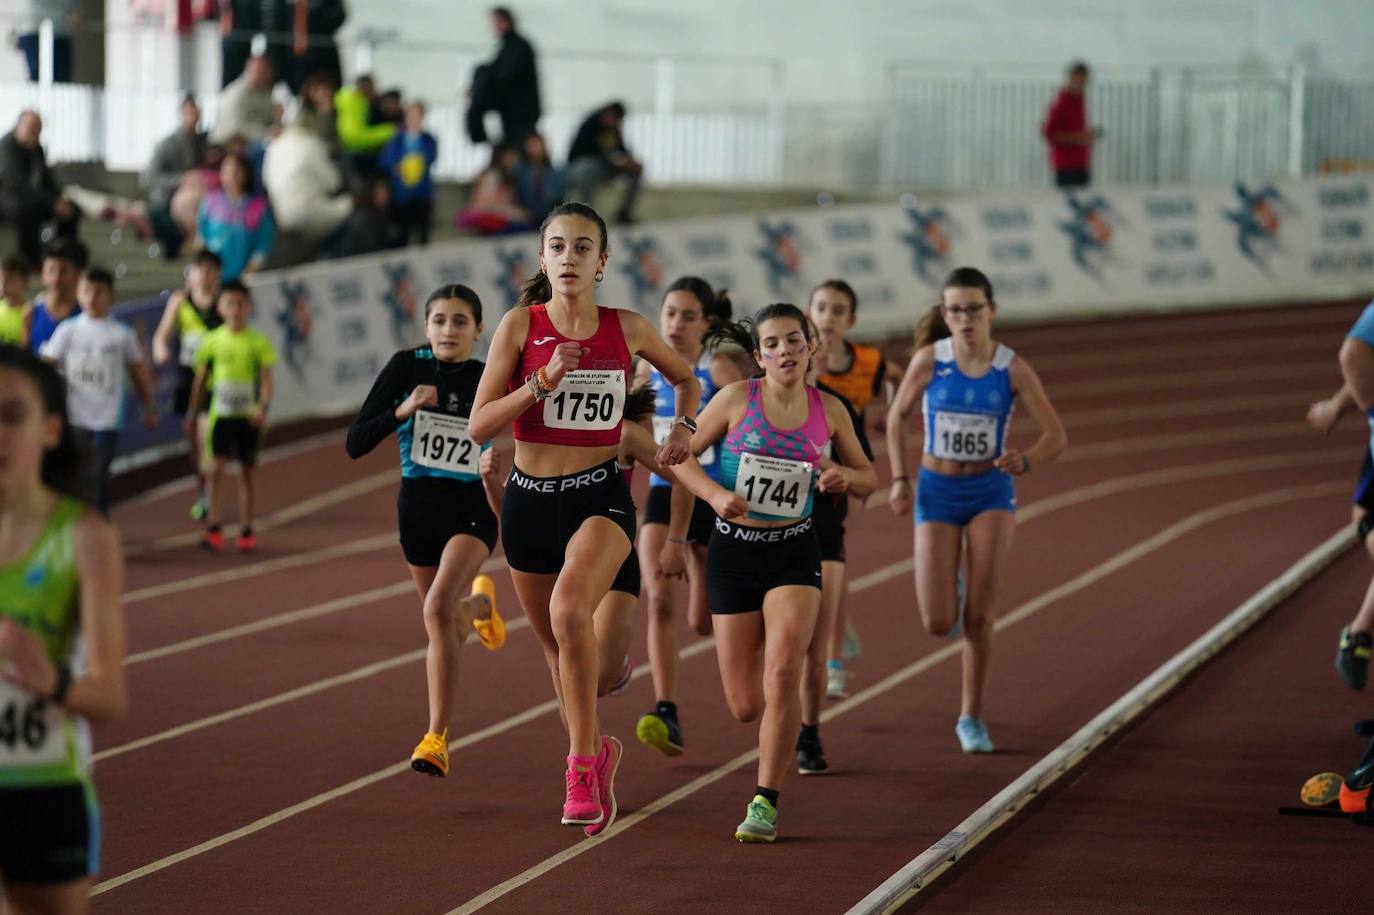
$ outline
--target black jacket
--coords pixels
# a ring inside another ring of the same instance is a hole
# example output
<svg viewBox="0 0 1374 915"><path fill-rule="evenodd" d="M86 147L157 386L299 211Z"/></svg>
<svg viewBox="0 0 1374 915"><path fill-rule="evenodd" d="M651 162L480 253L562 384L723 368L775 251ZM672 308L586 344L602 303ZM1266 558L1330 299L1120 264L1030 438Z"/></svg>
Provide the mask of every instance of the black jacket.
<svg viewBox="0 0 1374 915"><path fill-rule="evenodd" d="M0 139L0 205L7 209L39 205L51 207L61 194L60 188L46 162L45 154L41 146L31 149L19 144L12 131Z"/></svg>
<svg viewBox="0 0 1374 915"><path fill-rule="evenodd" d="M483 111L492 110L512 119L532 123L537 122L542 113L537 68L534 49L524 37L512 31L504 36L496 57L475 74L473 85L473 107Z"/></svg>

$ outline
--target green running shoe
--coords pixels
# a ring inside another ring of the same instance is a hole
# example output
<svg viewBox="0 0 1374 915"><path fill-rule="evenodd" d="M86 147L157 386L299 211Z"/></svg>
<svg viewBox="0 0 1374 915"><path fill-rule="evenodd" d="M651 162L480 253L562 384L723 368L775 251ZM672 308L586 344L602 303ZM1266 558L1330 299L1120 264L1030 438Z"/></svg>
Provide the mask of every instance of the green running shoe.
<svg viewBox="0 0 1374 915"><path fill-rule="evenodd" d="M777 810L766 798L756 794L749 804L746 819L736 828L735 837L740 843L771 843L777 838Z"/></svg>

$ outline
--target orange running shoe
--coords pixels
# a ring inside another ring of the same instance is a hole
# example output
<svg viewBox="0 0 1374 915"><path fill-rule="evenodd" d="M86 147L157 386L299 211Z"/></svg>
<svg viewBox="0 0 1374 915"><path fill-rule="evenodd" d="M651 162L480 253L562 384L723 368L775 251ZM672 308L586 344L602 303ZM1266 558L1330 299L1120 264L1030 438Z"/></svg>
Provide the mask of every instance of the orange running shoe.
<svg viewBox="0 0 1374 915"><path fill-rule="evenodd" d="M222 530L215 528L211 528L206 530L200 542L201 547L211 552L219 552L223 551L225 544L225 540Z"/></svg>
<svg viewBox="0 0 1374 915"><path fill-rule="evenodd" d="M249 552L257 548L257 543L256 535L250 532L244 532L239 535L236 540L237 548L242 552Z"/></svg>
<svg viewBox="0 0 1374 915"><path fill-rule="evenodd" d="M472 624L484 647L490 650L498 650L504 645L506 638L506 628L503 620L496 608L495 587L493 580L490 576L478 574L473 581L471 594L485 596L489 609L489 617L485 619L481 618L474 618Z"/></svg>
<svg viewBox="0 0 1374 915"><path fill-rule="evenodd" d="M1353 788L1343 782L1339 794L1339 805L1342 812L1348 814L1364 814L1370 810L1370 801L1371 785L1366 785L1361 789Z"/></svg>
<svg viewBox="0 0 1374 915"><path fill-rule="evenodd" d="M411 759L412 768L417 772L436 777L446 777L449 766L449 760L447 736L447 728L443 733L427 732L413 752Z"/></svg>

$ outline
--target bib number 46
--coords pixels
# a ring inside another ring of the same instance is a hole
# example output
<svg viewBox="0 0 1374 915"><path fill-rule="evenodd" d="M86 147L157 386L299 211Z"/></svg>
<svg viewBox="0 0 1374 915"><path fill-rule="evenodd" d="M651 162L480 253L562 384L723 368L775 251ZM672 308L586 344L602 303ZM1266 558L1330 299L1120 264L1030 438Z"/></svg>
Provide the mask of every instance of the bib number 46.
<svg viewBox="0 0 1374 915"><path fill-rule="evenodd" d="M13 753L24 750L36 751L42 747L46 740L48 732L48 724L45 716L46 704L43 699L35 699L25 703L19 700L11 700L0 709L0 744Z"/></svg>

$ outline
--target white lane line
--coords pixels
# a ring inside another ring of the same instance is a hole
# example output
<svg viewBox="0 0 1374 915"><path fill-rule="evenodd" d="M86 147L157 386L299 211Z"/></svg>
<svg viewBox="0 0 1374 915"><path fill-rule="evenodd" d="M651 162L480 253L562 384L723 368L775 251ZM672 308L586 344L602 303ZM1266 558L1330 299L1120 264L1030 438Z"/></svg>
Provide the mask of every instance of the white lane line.
<svg viewBox="0 0 1374 915"><path fill-rule="evenodd" d="M1086 588L1205 525L1233 516L1287 502L1323 496L1346 487L1329 483L1276 490L1226 503L1189 516L1093 568L1021 605L995 624L999 632L1028 618L1046 607ZM476 911L550 872L566 862L598 847L672 805L755 761L759 755L756 749L740 755L628 816L622 817L596 841L580 841L453 909L448 915L464 915ZM962 643L954 642L925 656L823 712L820 720L827 722L865 704L962 651Z"/></svg>
<svg viewBox="0 0 1374 915"><path fill-rule="evenodd" d="M1081 764L1111 737L1179 687L1183 680L1245 634L1302 585L1319 574L1355 544L1352 532L1347 525L1264 587L1217 624L1135 686L942 837L910 861L849 910L849 915L872 915L895 911L931 885L942 873L1009 822L1031 800Z"/></svg>
<svg viewBox="0 0 1374 915"><path fill-rule="evenodd" d="M393 469L355 480L288 506L264 517L255 524L255 529L262 531L278 529L292 522L374 491L399 482L399 472ZM194 530L146 542L127 543L124 548L125 558L136 557L169 550L196 546L202 538L203 531Z"/></svg>
<svg viewBox="0 0 1374 915"><path fill-rule="evenodd" d="M96 891L101 892L142 877L237 840L297 814L376 782L392 774L408 771L408 764L402 764L370 775L278 812L239 829L154 862L98 885ZM1026 507L1021 513L1022 523L1049 512L1091 498L1114 494L1122 490L1101 484L1089 487L1095 494L1082 499L1046 499ZM911 570L913 563L909 557L854 579L851 583L851 594L856 594ZM1177 477L1163 471L1122 479L1135 480L1137 485L1148 485L1176 481ZM1201 465L1207 476L1227 472L1223 469L1242 462L1223 462L1219 464ZM469 735L451 745L455 748L470 745L475 735ZM499 723L478 734L504 733L503 723ZM705 640L683 652L685 658L692 649L701 650L712 642ZM633 672L636 677L647 671L647 665L642 665ZM552 701L536 708L557 709ZM1060 495L1073 496L1072 491ZM957 649L957 644L946 648Z"/></svg>

